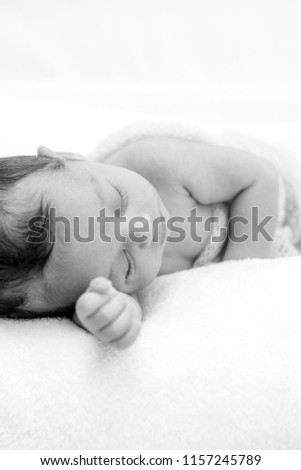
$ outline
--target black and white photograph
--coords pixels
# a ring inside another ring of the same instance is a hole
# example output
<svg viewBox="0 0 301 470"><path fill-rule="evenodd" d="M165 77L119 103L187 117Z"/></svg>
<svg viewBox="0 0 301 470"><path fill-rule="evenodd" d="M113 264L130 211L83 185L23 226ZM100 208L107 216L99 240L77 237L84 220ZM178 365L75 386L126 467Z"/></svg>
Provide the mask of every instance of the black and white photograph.
<svg viewBox="0 0 301 470"><path fill-rule="evenodd" d="M5 469L92 465L187 468L193 466L295 468L286 459L301 460L301 453L273 451L301 451L301 2L293 0L0 0L0 450L0 458L20 459L1 464ZM36 451L32 455L13 451Z"/></svg>

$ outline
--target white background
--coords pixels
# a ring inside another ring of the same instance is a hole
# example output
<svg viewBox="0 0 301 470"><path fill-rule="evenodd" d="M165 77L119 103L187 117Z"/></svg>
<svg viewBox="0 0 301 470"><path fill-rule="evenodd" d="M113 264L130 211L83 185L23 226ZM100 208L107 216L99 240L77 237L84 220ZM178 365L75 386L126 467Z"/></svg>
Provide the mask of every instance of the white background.
<svg viewBox="0 0 301 470"><path fill-rule="evenodd" d="M211 132L220 131L242 132L298 154L301 143L301 27L301 3L297 0L125 0L0 0L0 126L1 132L0 155L34 153L38 144L44 144L57 149L88 153L102 137L118 128L141 120L192 124Z"/></svg>

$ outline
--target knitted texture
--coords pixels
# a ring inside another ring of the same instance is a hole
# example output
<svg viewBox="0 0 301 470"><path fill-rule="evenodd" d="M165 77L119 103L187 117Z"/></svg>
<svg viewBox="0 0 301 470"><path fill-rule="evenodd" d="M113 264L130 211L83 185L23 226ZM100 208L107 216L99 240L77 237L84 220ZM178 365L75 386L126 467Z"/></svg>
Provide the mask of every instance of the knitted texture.
<svg viewBox="0 0 301 470"><path fill-rule="evenodd" d="M298 189L292 177L290 180L287 176L283 178L279 178L279 217L278 226L275 233L272 251L274 257L283 257L300 255L301 226L300 207L300 200L298 196Z"/></svg>

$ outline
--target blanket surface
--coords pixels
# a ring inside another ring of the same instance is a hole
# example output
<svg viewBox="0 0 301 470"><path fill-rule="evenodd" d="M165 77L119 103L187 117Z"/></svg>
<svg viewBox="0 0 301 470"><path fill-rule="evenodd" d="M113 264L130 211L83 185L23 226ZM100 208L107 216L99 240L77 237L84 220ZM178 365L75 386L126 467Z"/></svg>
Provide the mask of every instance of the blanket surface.
<svg viewBox="0 0 301 470"><path fill-rule="evenodd" d="M1 321L0 336L1 365L0 420L6 426L1 429L0 448L35 449L198 449L202 448L239 449L301 449L301 358L300 335L301 330L300 289L301 257L276 260L254 260L222 263L158 278L141 296L145 311L144 323L140 337L129 350L118 351L102 346L96 339L67 320L41 320L24 324Z"/></svg>

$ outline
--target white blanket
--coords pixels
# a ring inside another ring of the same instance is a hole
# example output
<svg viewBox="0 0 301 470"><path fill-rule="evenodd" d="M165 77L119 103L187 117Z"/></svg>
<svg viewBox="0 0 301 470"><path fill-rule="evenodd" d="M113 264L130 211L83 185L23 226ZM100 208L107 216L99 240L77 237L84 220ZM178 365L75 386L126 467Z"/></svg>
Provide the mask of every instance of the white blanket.
<svg viewBox="0 0 301 470"><path fill-rule="evenodd" d="M90 335L66 320L41 320L23 324L1 321L0 338L1 371L0 408L1 423L6 423L0 434L1 448L36 449L196 449L204 448L237 449L301 449L301 344L300 285L301 257L276 260L254 260L223 263L158 278L143 294L142 299L146 313L142 332L136 343L128 350L116 351L102 345Z"/></svg>

